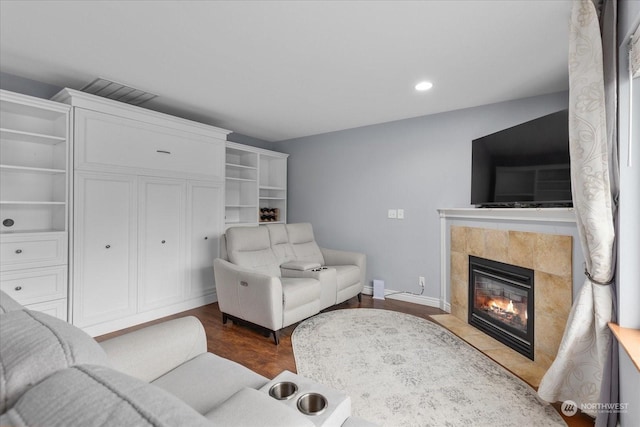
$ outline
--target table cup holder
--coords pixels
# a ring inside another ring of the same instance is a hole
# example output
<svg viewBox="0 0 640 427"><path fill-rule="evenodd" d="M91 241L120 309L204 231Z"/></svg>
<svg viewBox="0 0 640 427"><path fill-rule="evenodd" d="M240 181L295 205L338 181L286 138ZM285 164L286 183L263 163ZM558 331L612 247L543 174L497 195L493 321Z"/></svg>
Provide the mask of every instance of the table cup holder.
<svg viewBox="0 0 640 427"><path fill-rule="evenodd" d="M318 393L306 393L299 398L297 402L297 406L300 412L306 415L319 415L325 411L328 405L327 399L322 395Z"/></svg>
<svg viewBox="0 0 640 427"><path fill-rule="evenodd" d="M297 393L298 389L297 385L295 383L287 381L279 382L273 385L269 390L269 395L274 398L278 400L287 400L293 397Z"/></svg>

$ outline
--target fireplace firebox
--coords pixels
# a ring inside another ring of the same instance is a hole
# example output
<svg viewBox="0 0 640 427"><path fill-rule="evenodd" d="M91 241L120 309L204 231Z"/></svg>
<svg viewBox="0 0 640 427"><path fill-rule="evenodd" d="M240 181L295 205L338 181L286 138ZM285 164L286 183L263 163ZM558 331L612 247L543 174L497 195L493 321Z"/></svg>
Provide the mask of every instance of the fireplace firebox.
<svg viewBox="0 0 640 427"><path fill-rule="evenodd" d="M534 271L529 269L469 255L469 323L477 328L534 361Z"/></svg>

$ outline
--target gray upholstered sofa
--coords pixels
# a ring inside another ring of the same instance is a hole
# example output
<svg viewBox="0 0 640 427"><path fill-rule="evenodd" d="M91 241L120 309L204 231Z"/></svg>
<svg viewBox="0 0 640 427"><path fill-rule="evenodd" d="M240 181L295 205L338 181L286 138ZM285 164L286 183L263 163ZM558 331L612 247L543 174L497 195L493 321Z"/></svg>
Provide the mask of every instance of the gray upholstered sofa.
<svg viewBox="0 0 640 427"><path fill-rule="evenodd" d="M283 328L312 316L329 307L357 296L360 301L366 273L366 256L360 253L320 248L316 243L311 224L307 223L271 224L249 227L232 227L228 229L224 238L222 257L213 261L218 301L225 322L229 319L246 321L272 332L276 345L279 341L279 331Z"/></svg>
<svg viewBox="0 0 640 427"><path fill-rule="evenodd" d="M185 317L157 324L98 343L78 328L46 314L27 310L0 291L0 426L105 426L265 426L315 426L315 420L271 397L263 388L269 385L268 379L236 363L206 352L205 330L195 317ZM367 421L350 417L350 404L347 412L343 409L331 424L345 427L371 425Z"/></svg>

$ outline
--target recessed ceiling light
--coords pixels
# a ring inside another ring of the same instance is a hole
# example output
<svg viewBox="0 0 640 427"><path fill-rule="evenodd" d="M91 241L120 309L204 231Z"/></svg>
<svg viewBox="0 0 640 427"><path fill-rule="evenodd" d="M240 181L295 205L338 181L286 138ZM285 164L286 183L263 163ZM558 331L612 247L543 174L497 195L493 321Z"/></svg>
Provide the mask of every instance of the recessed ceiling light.
<svg viewBox="0 0 640 427"><path fill-rule="evenodd" d="M420 91L425 91L430 89L434 86L433 85L431 82L425 81L423 81L415 85L415 90Z"/></svg>

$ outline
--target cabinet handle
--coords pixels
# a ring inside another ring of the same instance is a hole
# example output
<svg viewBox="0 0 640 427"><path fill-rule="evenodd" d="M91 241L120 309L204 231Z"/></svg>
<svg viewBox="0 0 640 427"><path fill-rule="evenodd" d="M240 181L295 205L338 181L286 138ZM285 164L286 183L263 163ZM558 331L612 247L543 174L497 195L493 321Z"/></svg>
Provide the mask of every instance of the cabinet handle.
<svg viewBox="0 0 640 427"><path fill-rule="evenodd" d="M109 245L106 245L105 248L108 249L112 246Z"/></svg>
<svg viewBox="0 0 640 427"><path fill-rule="evenodd" d="M167 242L164 240L162 240L161 243L164 244Z"/></svg>
<svg viewBox="0 0 640 427"><path fill-rule="evenodd" d="M22 252L22 250L20 249L18 249L14 252L17 254L21 254Z"/></svg>
<svg viewBox="0 0 640 427"><path fill-rule="evenodd" d="M167 154L171 154L171 152L164 150L157 150L156 149L157 153Z"/></svg>
<svg viewBox="0 0 640 427"><path fill-rule="evenodd" d="M20 291L22 290L22 286L16 286L15 289L15 291Z"/></svg>

